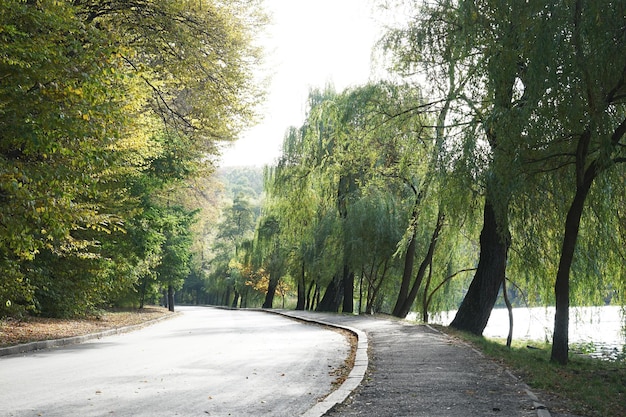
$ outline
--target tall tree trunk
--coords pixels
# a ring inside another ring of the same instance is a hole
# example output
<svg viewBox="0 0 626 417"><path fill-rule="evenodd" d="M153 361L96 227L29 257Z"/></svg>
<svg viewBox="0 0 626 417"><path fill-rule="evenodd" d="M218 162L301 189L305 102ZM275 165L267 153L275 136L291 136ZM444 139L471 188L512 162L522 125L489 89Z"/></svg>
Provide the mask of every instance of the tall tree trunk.
<svg viewBox="0 0 626 417"><path fill-rule="evenodd" d="M274 274L270 274L268 289L266 295L265 300L261 308L266 308L270 309L273 308L273 301L275 294L279 281L279 277L275 277Z"/></svg>
<svg viewBox="0 0 626 417"><path fill-rule="evenodd" d="M506 345L510 350L512 341L513 333L514 320L513 313L513 308L511 303L508 297L506 282L507 281L506 276L503 281L502 286L503 297L507 308L509 321L509 330L506 342Z"/></svg>
<svg viewBox="0 0 626 417"><path fill-rule="evenodd" d="M297 301L296 310L304 310L306 302L306 294L305 271L305 264L303 260L301 267L301 273L297 285Z"/></svg>
<svg viewBox="0 0 626 417"><path fill-rule="evenodd" d="M363 288L364 272L362 267L362 269L359 278L359 292L358 311L359 316L363 311Z"/></svg>
<svg viewBox="0 0 626 417"><path fill-rule="evenodd" d="M172 284L168 285L167 294L168 311L173 312L175 311L174 294L174 289L172 285L170 285Z"/></svg>
<svg viewBox="0 0 626 417"><path fill-rule="evenodd" d="M393 315L402 318L406 318L416 298L428 266L431 265L437 241L443 225L444 216L442 212L438 213L436 226L431 237L431 242L430 240L428 251L419 268L414 281L413 286L398 310L398 314Z"/></svg>
<svg viewBox="0 0 626 417"><path fill-rule="evenodd" d="M412 276L416 247L416 225L413 225L413 230L410 243L405 254L404 264L401 285L396 301L392 314L397 317L401 317L401 309L408 296Z"/></svg>
<svg viewBox="0 0 626 417"><path fill-rule="evenodd" d="M569 349L568 342L569 318L569 277L579 231L580 221L584 207L584 204L593 180L593 177L586 180L578 188L567 214L565 225L565 231L556 279L555 286L555 297L556 305L554 329L551 356L551 361L565 365L568 361L568 353Z"/></svg>
<svg viewBox="0 0 626 417"><path fill-rule="evenodd" d="M402 317L400 312L408 296L410 286L412 278L416 248L417 225L419 214L418 209L428 187L428 183L427 182L419 193L416 187L408 181L406 181L415 195L415 200L410 220L410 226L412 229L411 239L408 246L405 254L403 271L401 285L392 314L393 316Z"/></svg>
<svg viewBox="0 0 626 417"><path fill-rule="evenodd" d="M343 296L343 276L335 275L327 287L323 297L316 307L316 311L323 312L338 312L340 307Z"/></svg>
<svg viewBox="0 0 626 417"><path fill-rule="evenodd" d="M316 284L316 281L312 281L307 290L306 295L305 310L311 310L313 309L314 295L314 288ZM313 295L312 293L313 290Z"/></svg>
<svg viewBox="0 0 626 417"><path fill-rule="evenodd" d="M316 281L313 295L311 305L309 309L312 310L316 310L320 302L320 289L319 282Z"/></svg>
<svg viewBox="0 0 626 417"><path fill-rule="evenodd" d="M344 265L343 272L343 300L342 313L353 313L354 307L354 272L349 269L348 265Z"/></svg>
<svg viewBox="0 0 626 417"><path fill-rule="evenodd" d="M432 279L432 263L431 263L428 276L423 293L422 304L422 319L423 323L428 323L429 321L428 306L428 293Z"/></svg>
<svg viewBox="0 0 626 417"><path fill-rule="evenodd" d="M237 308L238 302L239 304L240 295L238 291L236 290L235 289L233 301L231 305L232 308Z"/></svg>
<svg viewBox="0 0 626 417"><path fill-rule="evenodd" d="M501 219L499 223L493 204L487 196L484 207L484 222L480 237L480 252L478 266L474 277L459 309L450 326L460 330L467 331L477 335L482 335L496 301L500 288L505 277L507 259L510 240L506 219Z"/></svg>

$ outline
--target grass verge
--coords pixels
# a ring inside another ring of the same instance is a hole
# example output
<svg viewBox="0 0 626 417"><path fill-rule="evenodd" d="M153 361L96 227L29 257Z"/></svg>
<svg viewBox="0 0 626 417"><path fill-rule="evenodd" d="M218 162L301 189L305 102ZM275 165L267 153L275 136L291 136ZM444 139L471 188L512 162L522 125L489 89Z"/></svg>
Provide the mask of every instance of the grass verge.
<svg viewBox="0 0 626 417"><path fill-rule="evenodd" d="M519 377L534 390L538 390L554 399L559 408L565 408L565 412L592 417L619 416L626 416L626 360L608 361L571 353L569 365L563 366L550 362L551 345L538 342L514 341L510 350L506 345L505 340L484 338L441 326L433 326L453 337L458 338L470 344L508 369L514 374Z"/></svg>

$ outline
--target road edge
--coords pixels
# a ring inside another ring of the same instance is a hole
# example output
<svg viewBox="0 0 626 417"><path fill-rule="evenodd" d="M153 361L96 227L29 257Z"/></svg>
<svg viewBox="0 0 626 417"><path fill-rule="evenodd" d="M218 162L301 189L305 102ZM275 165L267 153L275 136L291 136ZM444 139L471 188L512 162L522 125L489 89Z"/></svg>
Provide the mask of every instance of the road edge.
<svg viewBox="0 0 626 417"><path fill-rule="evenodd" d="M131 332L151 325L164 320L176 317L178 313L173 314L169 314L141 323L133 325L104 330L104 331L77 336L73 336L64 338L38 341L21 344L0 348L0 357L29 353L35 351L79 344L95 339L99 339L108 336L117 335Z"/></svg>
<svg viewBox="0 0 626 417"><path fill-rule="evenodd" d="M302 417L322 417L335 406L344 402L352 392L359 387L365 376L369 365L368 348L368 338L365 332L355 328L328 322L322 320L299 316L296 312L291 310L265 309L260 309L259 311L275 314L294 319L308 323L321 325L335 328L345 330L353 334L357 338L357 342L354 365L343 383L326 397L312 408L302 415Z"/></svg>

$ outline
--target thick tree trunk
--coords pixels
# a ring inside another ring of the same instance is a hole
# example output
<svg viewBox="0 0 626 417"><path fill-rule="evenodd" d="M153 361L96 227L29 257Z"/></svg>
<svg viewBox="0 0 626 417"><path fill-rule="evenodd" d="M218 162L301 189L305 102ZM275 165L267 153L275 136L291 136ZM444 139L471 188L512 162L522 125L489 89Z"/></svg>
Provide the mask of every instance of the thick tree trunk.
<svg viewBox="0 0 626 417"><path fill-rule="evenodd" d="M412 229L411 241L410 241L405 254L403 271L401 285L392 314L397 317L402 317L400 312L404 303L406 303L411 283L416 251L416 245L417 225L419 213L418 209L420 205L428 185L426 184L422 191L418 192L416 188L412 184L408 183L415 194L415 200L410 220L410 225Z"/></svg>
<svg viewBox="0 0 626 417"><path fill-rule="evenodd" d="M353 313L354 307L354 272L349 269L348 265L344 265L343 272L343 301L342 312L347 313Z"/></svg>
<svg viewBox="0 0 626 417"><path fill-rule="evenodd" d="M498 295L500 288L505 277L506 267L509 245L508 226L500 227L493 204L486 198L484 208L484 222L480 237L480 254L477 270L463 301L455 317L450 326L460 330L467 331L480 336L485 328ZM506 219L501 219L500 224L507 225Z"/></svg>
<svg viewBox="0 0 626 417"><path fill-rule="evenodd" d="M277 287L279 282L279 278L276 278L272 275L270 275L268 287L268 289L262 308L266 308L270 309L273 308L273 301Z"/></svg>
<svg viewBox="0 0 626 417"><path fill-rule="evenodd" d="M235 291L233 301L231 305L232 308L237 308L238 302L239 304L240 295L238 291L236 289Z"/></svg>
<svg viewBox="0 0 626 417"><path fill-rule="evenodd" d="M590 188L592 180L590 180L579 187L570 207L567 214L565 226L565 231L555 285L555 297L556 305L554 329L551 356L551 361L565 365L568 361L569 299L569 277L579 231L580 222L586 198Z"/></svg>
<svg viewBox="0 0 626 417"><path fill-rule="evenodd" d="M311 305L311 310L315 310L316 309L320 302L320 288L319 283L316 282L315 285L315 291L313 291L313 301Z"/></svg>
<svg viewBox="0 0 626 417"><path fill-rule="evenodd" d="M343 278L339 276L335 276L328 285L325 292L323 297L316 307L316 311L323 312L338 312L340 307L343 296Z"/></svg>

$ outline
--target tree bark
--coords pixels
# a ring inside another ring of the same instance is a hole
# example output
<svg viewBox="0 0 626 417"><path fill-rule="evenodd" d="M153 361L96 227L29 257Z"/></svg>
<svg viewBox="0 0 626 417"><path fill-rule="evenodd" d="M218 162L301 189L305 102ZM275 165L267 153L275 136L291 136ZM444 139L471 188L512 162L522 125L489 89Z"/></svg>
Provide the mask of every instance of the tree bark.
<svg viewBox="0 0 626 417"><path fill-rule="evenodd" d="M305 310L311 310L313 309L314 299L315 293L314 288L316 285L316 281L312 281L307 290L306 295L305 306Z"/></svg>
<svg viewBox="0 0 626 417"><path fill-rule="evenodd" d="M306 301L306 294L305 271L305 265L302 261L300 278L298 279L297 288L297 301L296 310L304 310Z"/></svg>
<svg viewBox="0 0 626 417"><path fill-rule="evenodd" d="M459 330L470 332L477 335L482 335L489 318L505 276L507 259L510 242L508 227L503 225L507 224L506 219L501 219L499 223L493 204L487 196L484 207L484 222L480 237L480 252L478 266L474 277L459 309L450 326Z"/></svg>
<svg viewBox="0 0 626 417"><path fill-rule="evenodd" d="M509 330L506 343L506 345L510 350L511 346L513 333L514 320L513 313L513 308L511 303L508 297L506 282L507 281L506 276L502 284L503 297L507 308L509 321Z"/></svg>
<svg viewBox="0 0 626 417"><path fill-rule="evenodd" d="M407 181L415 195L415 200L410 220L410 225L413 229L411 239L407 248L405 255L403 272L400 290L392 314L397 317L402 317L400 312L408 296L411 282L415 258L416 246L417 225L419 213L418 208L420 205L423 198L426 187L419 192L417 191L416 187L411 184Z"/></svg>
<svg viewBox="0 0 626 417"><path fill-rule="evenodd" d="M422 304L422 319L423 323L428 323L429 321L428 306L428 293L432 279L432 262L429 269L429 274L427 279L423 293Z"/></svg>
<svg viewBox="0 0 626 417"><path fill-rule="evenodd" d="M174 289L172 285L170 285L172 284L168 285L167 294L168 311L173 312L175 311L174 294Z"/></svg>
<svg viewBox="0 0 626 417"><path fill-rule="evenodd" d="M344 265L343 272L343 299L342 312L347 313L353 313L354 307L354 272L349 269L348 265Z"/></svg>
<svg viewBox="0 0 626 417"><path fill-rule="evenodd" d="M233 301L231 305L232 308L237 308L238 302L239 304L240 295L238 291L236 289L235 291Z"/></svg>
<svg viewBox="0 0 626 417"><path fill-rule="evenodd" d="M580 221L584 207L584 204L593 180L593 178L585 178L585 180L577 190L576 194L568 211L565 224L565 231L556 279L555 286L555 297L556 305L554 329L551 356L551 361L565 365L568 361L568 355L569 349L568 342L569 320L569 277L579 231Z"/></svg>
<svg viewBox="0 0 626 417"><path fill-rule="evenodd" d="M438 215L436 226L430 241L428 251L419 268L412 287L405 299L397 311L397 315L395 311L393 315L402 318L406 318L416 298L427 269L432 263L434 252L439 235L443 226L444 215L440 212Z"/></svg>
<svg viewBox="0 0 626 417"><path fill-rule="evenodd" d="M273 302L276 290L277 287L279 282L279 278L276 278L272 275L270 275L269 281L268 288L264 302L261 308L265 308L269 309L273 308Z"/></svg>
<svg viewBox="0 0 626 417"><path fill-rule="evenodd" d="M340 307L343 296L343 283L342 277L337 275L331 281L328 285L325 292L323 297L316 307L316 311L321 312L338 312Z"/></svg>
<svg viewBox="0 0 626 417"><path fill-rule="evenodd" d="M403 317L400 312L404 303L408 296L412 276L416 247L416 228L414 224L410 243L405 254L404 265L401 286L396 301L392 314L394 316L399 317Z"/></svg>

